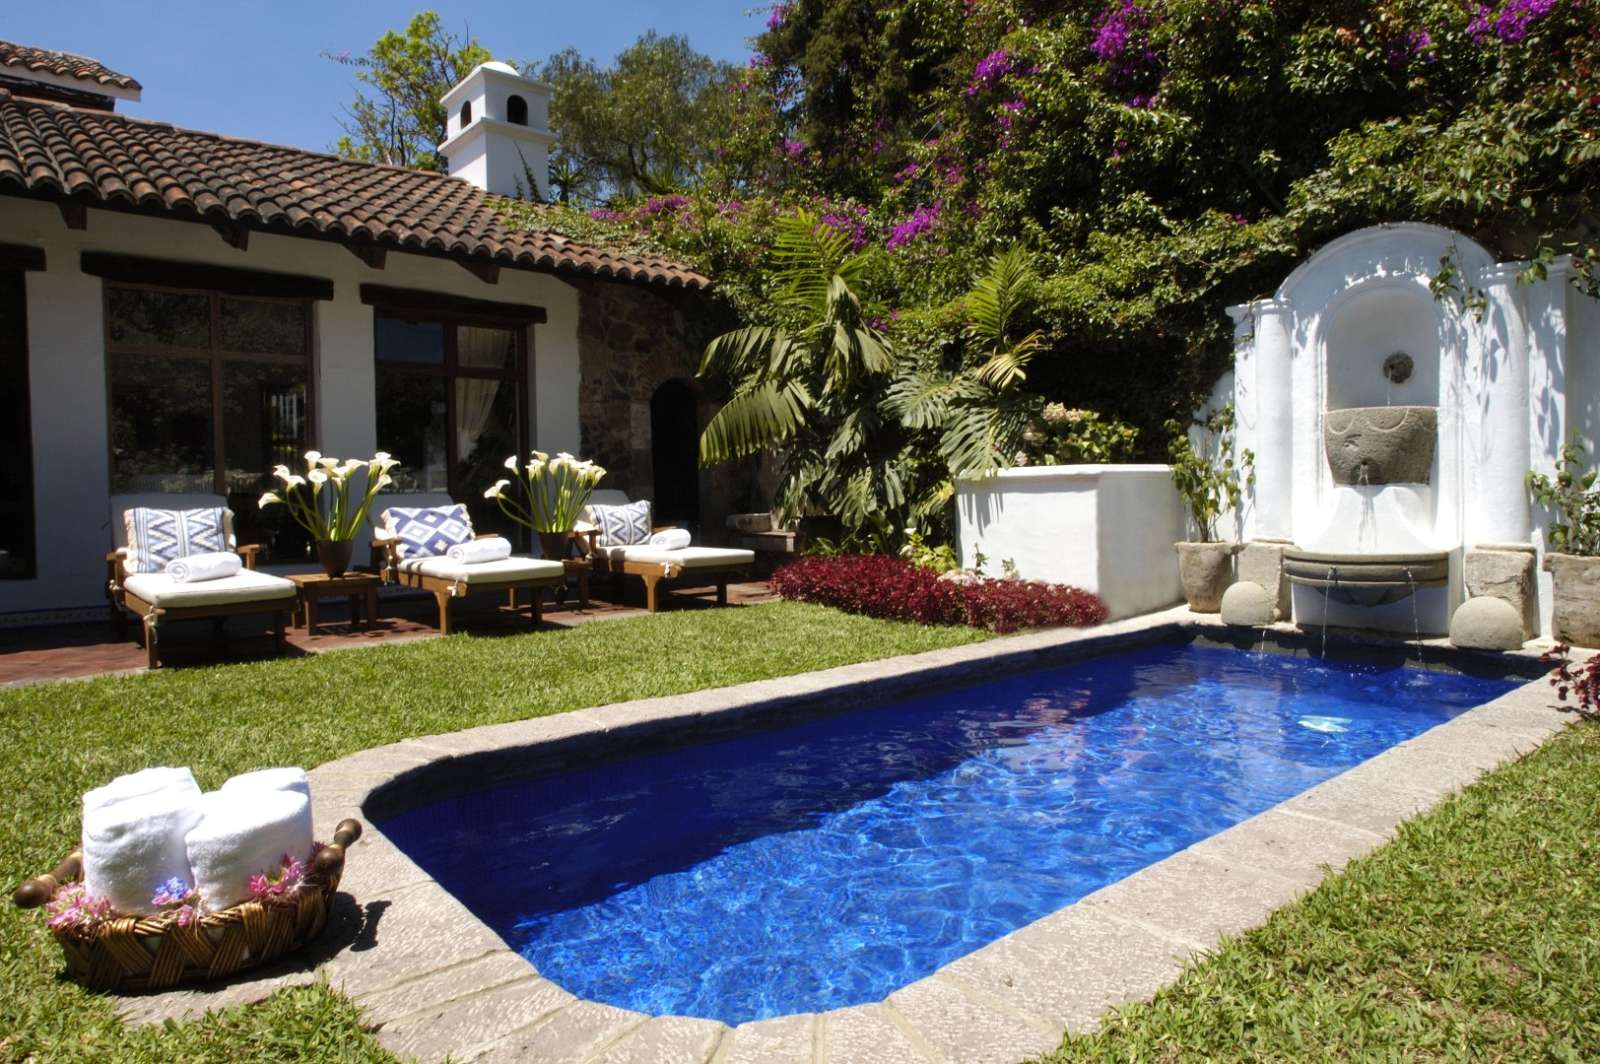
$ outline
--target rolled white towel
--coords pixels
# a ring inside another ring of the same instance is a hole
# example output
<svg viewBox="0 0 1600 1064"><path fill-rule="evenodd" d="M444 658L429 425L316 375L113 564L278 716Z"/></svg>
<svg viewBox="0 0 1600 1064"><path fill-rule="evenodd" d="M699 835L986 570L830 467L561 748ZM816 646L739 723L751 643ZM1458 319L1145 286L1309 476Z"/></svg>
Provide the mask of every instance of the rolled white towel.
<svg viewBox="0 0 1600 1064"><path fill-rule="evenodd" d="M117 777L109 783L86 792L81 801L85 820L92 811L130 799L170 789L186 791L197 800L201 793L189 767L155 767Z"/></svg>
<svg viewBox="0 0 1600 1064"><path fill-rule="evenodd" d="M691 544L691 534L689 530L680 528L669 528L653 533L650 537L647 544L651 547L664 550L678 550L688 548Z"/></svg>
<svg viewBox="0 0 1600 1064"><path fill-rule="evenodd" d="M82 840L84 888L89 894L107 899L114 909L129 914L153 912L150 901L159 886L172 879L192 880L185 835L202 820L202 798L179 784L167 788L98 807L85 814Z"/></svg>
<svg viewBox="0 0 1600 1064"><path fill-rule="evenodd" d="M447 555L451 561L466 564L472 564L500 560L511 557L512 544L503 537L493 536L473 540L448 548Z"/></svg>
<svg viewBox="0 0 1600 1064"><path fill-rule="evenodd" d="M235 576L243 566L240 556L232 552L223 551L191 555L168 562L165 571L175 582L184 583L208 581Z"/></svg>
<svg viewBox="0 0 1600 1064"><path fill-rule="evenodd" d="M276 873L285 854L303 862L309 855L313 837L310 798L294 791L245 788L207 793L203 799L204 817L187 833L187 854L195 888L207 909L223 909L250 897L249 880L255 873Z"/></svg>
<svg viewBox="0 0 1600 1064"><path fill-rule="evenodd" d="M249 789L293 791L310 797L309 781L304 769L296 767L281 767L253 771L233 776L224 782L220 789L223 793Z"/></svg>

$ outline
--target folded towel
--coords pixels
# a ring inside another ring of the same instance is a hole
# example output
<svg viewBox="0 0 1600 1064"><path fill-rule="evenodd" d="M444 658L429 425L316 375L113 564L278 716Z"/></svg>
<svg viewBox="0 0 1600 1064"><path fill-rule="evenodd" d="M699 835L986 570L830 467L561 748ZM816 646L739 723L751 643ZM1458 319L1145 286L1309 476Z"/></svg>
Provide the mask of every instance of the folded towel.
<svg viewBox="0 0 1600 1064"><path fill-rule="evenodd" d="M254 771L233 776L224 782L220 789L223 793L247 789L293 791L310 797L308 777L304 769L296 767L281 767Z"/></svg>
<svg viewBox="0 0 1600 1064"><path fill-rule="evenodd" d="M194 885L207 909L222 909L251 897L249 878L256 874L276 873L285 855L304 862L312 845L312 821L310 799L296 791L237 788L207 793L202 802L204 816L187 834L187 853Z"/></svg>
<svg viewBox="0 0 1600 1064"><path fill-rule="evenodd" d="M191 555L168 562L165 571L174 581L181 583L200 582L226 578L236 575L242 567L242 561L239 555L231 552L212 552Z"/></svg>
<svg viewBox="0 0 1600 1064"><path fill-rule="evenodd" d="M678 528L670 528L655 532L649 537L648 546L664 550L679 550L689 547L691 543L691 534L689 530Z"/></svg>
<svg viewBox="0 0 1600 1064"><path fill-rule="evenodd" d="M115 910L129 914L153 912L150 902L158 887L171 879L192 879L184 836L201 821L203 799L180 784L95 808L85 814L82 839L84 888L89 894L107 899Z"/></svg>
<svg viewBox="0 0 1600 1064"><path fill-rule="evenodd" d="M189 767L155 767L117 777L104 786L90 790L83 795L82 802L83 815L86 819L92 811L130 799L170 789L179 789L187 792L197 800L201 793Z"/></svg>
<svg viewBox="0 0 1600 1064"><path fill-rule="evenodd" d="M491 536L452 546L447 551L448 558L453 561L465 564L474 564L505 559L511 556L513 546L504 537Z"/></svg>

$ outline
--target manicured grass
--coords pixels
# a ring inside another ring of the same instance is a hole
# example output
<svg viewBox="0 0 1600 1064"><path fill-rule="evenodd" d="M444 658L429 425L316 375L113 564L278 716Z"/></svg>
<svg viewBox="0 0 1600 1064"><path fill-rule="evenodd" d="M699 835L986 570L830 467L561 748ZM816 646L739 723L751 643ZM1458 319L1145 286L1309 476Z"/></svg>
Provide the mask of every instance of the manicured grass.
<svg viewBox="0 0 1600 1064"><path fill-rule="evenodd" d="M261 663L0 690L0 879L9 886L49 868L70 848L77 833L80 792L123 772L158 764L191 765L202 786L215 787L232 773L276 764L312 765L398 739L626 700L691 691L978 641L988 636L965 628L931 628L859 618L814 605L776 604L736 609L679 612L520 635L447 639ZM37 912L19 912L6 903L0 930L0 1060L83 1061L389 1060L360 1028L355 1009L318 987L280 993L261 1006L234 1010L191 1024L129 1031L116 1020L110 1001L57 979L61 958Z"/></svg>
<svg viewBox="0 0 1600 1064"><path fill-rule="evenodd" d="M1531 755L1492 774L1436 810L1403 826L1397 838L1243 938L1227 943L1147 1004L1126 1007L1095 1036L1068 1040L1046 1060L1053 1064L1071 1061L1322 1060L1600 1061L1600 725L1575 725Z"/></svg>

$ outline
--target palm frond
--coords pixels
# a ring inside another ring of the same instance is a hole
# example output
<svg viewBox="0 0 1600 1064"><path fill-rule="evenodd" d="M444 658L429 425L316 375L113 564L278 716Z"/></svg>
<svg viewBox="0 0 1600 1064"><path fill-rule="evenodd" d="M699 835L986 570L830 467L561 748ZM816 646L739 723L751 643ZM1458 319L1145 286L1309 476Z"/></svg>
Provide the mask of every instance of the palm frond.
<svg viewBox="0 0 1600 1064"><path fill-rule="evenodd" d="M1029 302L1037 280L1030 254L1019 246L991 258L987 271L965 298L968 318L967 335L980 347L996 350L1007 346L1007 339L1016 319Z"/></svg>
<svg viewBox="0 0 1600 1064"><path fill-rule="evenodd" d="M736 378L763 372L789 350L793 343L783 330L768 326L757 325L740 328L718 336L708 343L703 353L699 372L701 376L721 372Z"/></svg>
<svg viewBox="0 0 1600 1064"><path fill-rule="evenodd" d="M702 463L710 465L753 454L788 438L805 423L807 413L812 407L812 399L802 384L791 381L783 383L768 382L734 395L709 422L701 436L700 453Z"/></svg>
<svg viewBox="0 0 1600 1064"><path fill-rule="evenodd" d="M1036 330L1008 347L995 349L988 360L975 371L977 379L1000 391L1005 391L1025 381L1028 363L1044 346L1044 335L1042 331Z"/></svg>

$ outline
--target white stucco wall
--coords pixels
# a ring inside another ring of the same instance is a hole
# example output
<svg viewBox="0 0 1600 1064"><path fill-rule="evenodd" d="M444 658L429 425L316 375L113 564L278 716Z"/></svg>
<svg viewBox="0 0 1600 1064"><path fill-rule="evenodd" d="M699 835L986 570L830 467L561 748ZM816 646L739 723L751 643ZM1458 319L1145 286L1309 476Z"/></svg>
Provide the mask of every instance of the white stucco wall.
<svg viewBox="0 0 1600 1064"><path fill-rule="evenodd" d="M957 481L957 541L963 567L974 567L981 551L986 574L999 576L1005 561L1013 561L1021 578L1073 585L1098 593L1115 619L1169 606L1182 599L1173 543L1184 538L1184 512L1166 465L1087 465L1015 468L1000 471L993 477Z"/></svg>
<svg viewBox="0 0 1600 1064"><path fill-rule="evenodd" d="M42 611L95 607L103 603L104 553L110 548L108 402L101 279L80 272L80 252L95 251L323 278L334 282L334 300L314 302L315 446L326 453L365 457L377 449L373 308L360 302L360 285L368 283L546 308L548 321L531 329L530 408L533 446L549 451L579 451L578 290L552 275L504 268L492 286L448 260L390 252L384 270L371 269L339 244L252 232L246 252L230 247L207 225L89 210L87 230L69 230L53 205L0 196L0 231L5 242L43 248L48 269L25 273L39 576L31 581L0 580L0 625Z"/></svg>

